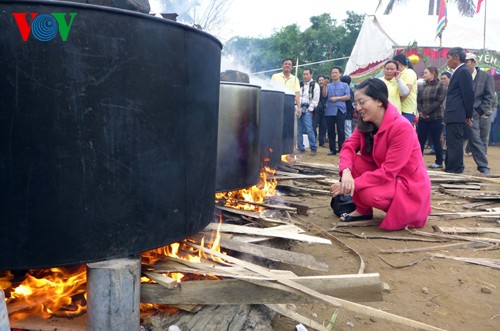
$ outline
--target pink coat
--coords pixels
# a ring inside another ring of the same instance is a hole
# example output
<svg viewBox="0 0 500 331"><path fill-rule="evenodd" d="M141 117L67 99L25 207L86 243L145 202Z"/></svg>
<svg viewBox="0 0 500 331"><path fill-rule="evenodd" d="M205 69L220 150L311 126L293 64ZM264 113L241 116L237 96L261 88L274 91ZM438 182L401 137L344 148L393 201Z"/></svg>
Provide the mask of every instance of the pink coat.
<svg viewBox="0 0 500 331"><path fill-rule="evenodd" d="M366 188L371 188L384 185L395 181L395 195L379 228L390 230L398 230L407 227L424 227L431 210L430 198L431 194L431 184L422 155L418 139L415 130L407 119L400 115L396 107L389 103L378 132L374 136L373 152L370 154L365 152L365 143L363 135L356 128L350 138L344 142L340 155L340 162L339 166L340 172L347 167L353 169L353 162L356 158L356 151L360 150L358 157L363 158L364 163L373 165L370 170L362 172L359 176L355 177L355 193Z"/></svg>

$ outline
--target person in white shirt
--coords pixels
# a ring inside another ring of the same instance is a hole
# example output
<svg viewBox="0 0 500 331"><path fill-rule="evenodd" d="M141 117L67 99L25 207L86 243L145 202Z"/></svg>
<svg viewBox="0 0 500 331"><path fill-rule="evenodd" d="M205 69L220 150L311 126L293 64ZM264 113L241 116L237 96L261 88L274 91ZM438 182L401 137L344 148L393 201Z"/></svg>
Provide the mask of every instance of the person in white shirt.
<svg viewBox="0 0 500 331"><path fill-rule="evenodd" d="M300 84L300 99L301 113L297 115L297 147L299 153L305 153L305 147L303 141L303 135L307 134L311 151L309 155L316 156L317 148L315 136L312 124L313 113L318 104L320 95L320 87L312 78L312 70L308 68L303 70L303 80Z"/></svg>

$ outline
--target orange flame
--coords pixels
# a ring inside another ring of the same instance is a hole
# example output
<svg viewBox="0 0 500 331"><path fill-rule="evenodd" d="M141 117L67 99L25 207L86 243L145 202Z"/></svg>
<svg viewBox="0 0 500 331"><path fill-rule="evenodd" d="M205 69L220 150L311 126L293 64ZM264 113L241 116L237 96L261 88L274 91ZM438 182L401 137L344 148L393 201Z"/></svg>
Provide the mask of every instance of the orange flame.
<svg viewBox="0 0 500 331"><path fill-rule="evenodd" d="M297 157L296 155L288 154L284 155L281 156L281 161L285 163L294 163L292 162L296 161Z"/></svg>
<svg viewBox="0 0 500 331"><path fill-rule="evenodd" d="M10 318L14 320L20 320L35 315L45 318L53 316L61 316L74 317L86 312L86 265L70 268L54 268L38 270L30 270L21 283L15 281L15 276L9 271L0 271L0 289L5 291ZM164 256L169 256L197 263L208 257L204 253L187 245L185 240L179 243L174 243L160 248L145 252L141 254L142 260L148 264L153 264ZM167 305L141 304L141 311L154 309L169 312L176 311ZM207 246L220 253L220 233L218 228L216 233L212 232L210 240L212 244ZM188 277L181 273L166 274L178 282ZM141 282L152 282L148 277L142 277ZM204 246L205 238L202 238L200 246ZM213 260L219 258L209 257ZM218 279L216 276L210 277ZM186 239L194 242L192 239Z"/></svg>
<svg viewBox="0 0 500 331"><path fill-rule="evenodd" d="M260 173L260 179L258 184L249 188L236 191L216 193L216 202L223 202L227 206L239 209L256 211L260 211L264 208L262 207L244 202L263 203L266 197L274 196L276 192L277 181L268 177L275 174L275 170L265 166Z"/></svg>
<svg viewBox="0 0 500 331"><path fill-rule="evenodd" d="M41 270L30 270L22 282L15 287L6 288L8 295L7 301L12 319L20 319L30 315L37 315L43 318L48 318L54 315L59 316L77 316L86 310L86 274L85 265L82 265L76 268L53 268Z"/></svg>

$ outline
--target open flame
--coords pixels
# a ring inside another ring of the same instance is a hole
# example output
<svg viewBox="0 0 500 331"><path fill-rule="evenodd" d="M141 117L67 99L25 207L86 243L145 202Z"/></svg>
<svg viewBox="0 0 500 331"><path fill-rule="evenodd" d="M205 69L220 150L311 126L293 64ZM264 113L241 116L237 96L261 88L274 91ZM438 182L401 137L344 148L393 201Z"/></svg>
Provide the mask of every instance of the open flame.
<svg viewBox="0 0 500 331"><path fill-rule="evenodd" d="M56 316L74 317L86 312L86 265L82 265L75 267L54 268L37 270L29 270L22 281L18 281L13 273L9 271L0 271L0 289L5 291L9 315L12 320L19 320L34 315L44 318ZM157 249L141 253L143 263L152 264L166 256L200 263L202 259L209 259L222 262L220 258L213 256L208 257L204 252L197 250L186 244L187 241L196 242L191 239L186 239L178 243L174 243ZM211 233L209 248L220 253L220 234L219 229ZM166 305L141 304L141 310L156 309L167 311ZM171 273L166 275L180 282L188 277L181 273ZM141 282L152 282L148 277L141 277ZM204 236L201 240L200 246L205 247L205 239Z"/></svg>
<svg viewBox="0 0 500 331"><path fill-rule="evenodd" d="M39 270L29 270L23 280L14 287L5 288L1 286L6 292L7 301L9 308L9 314L12 319L22 319L30 315L36 315L44 318L48 318L52 316L77 316L86 310L86 275L85 264L75 268L54 268ZM7 275L0 280L0 284L6 284L15 281L12 273L8 272Z"/></svg>
<svg viewBox="0 0 500 331"><path fill-rule="evenodd" d="M239 209L256 211L260 211L264 208L252 203L263 203L266 197L274 196L276 193L277 180L268 177L275 175L275 170L268 167L263 167L260 172L260 179L258 184L246 189L239 190L237 191L216 193L216 201L219 203L224 203L224 205Z"/></svg>
<svg viewBox="0 0 500 331"><path fill-rule="evenodd" d="M281 156L281 161L285 163L292 163L297 160L297 156L293 154L286 154Z"/></svg>

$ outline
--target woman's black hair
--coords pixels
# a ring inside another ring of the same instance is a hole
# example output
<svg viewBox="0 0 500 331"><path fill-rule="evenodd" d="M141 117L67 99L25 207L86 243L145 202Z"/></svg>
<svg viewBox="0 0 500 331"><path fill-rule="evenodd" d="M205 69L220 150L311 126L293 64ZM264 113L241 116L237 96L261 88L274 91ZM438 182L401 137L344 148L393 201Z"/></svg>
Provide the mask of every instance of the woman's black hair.
<svg viewBox="0 0 500 331"><path fill-rule="evenodd" d="M386 84L381 80L377 78L370 78L357 85L356 90L361 92L374 100L377 100L381 102L384 109L387 109L389 101L388 100L388 90ZM374 136L378 130L374 123L370 122L364 122L361 116L358 120L357 128L363 135L365 140L366 148L366 152L371 153L373 148L373 144Z"/></svg>
<svg viewBox="0 0 500 331"><path fill-rule="evenodd" d="M389 64L395 64L397 70L398 66L398 62L394 60L389 60L384 64L384 68Z"/></svg>
<svg viewBox="0 0 500 331"><path fill-rule="evenodd" d="M343 75L345 76L341 76L340 81L346 83L348 85L352 84L351 83L351 77L347 75Z"/></svg>
<svg viewBox="0 0 500 331"><path fill-rule="evenodd" d="M443 72L442 72L440 76L443 76L444 75L448 77L449 78L451 78L451 73L447 71Z"/></svg>
<svg viewBox="0 0 500 331"><path fill-rule="evenodd" d="M430 66L426 68L429 72L433 74L434 78L434 81L438 81L440 76L439 76L438 72L438 68L434 66Z"/></svg>
<svg viewBox="0 0 500 331"><path fill-rule="evenodd" d="M411 69L413 69L413 65L412 64L409 60L403 53L398 53L400 54L396 54L393 58L393 60L398 62L407 67Z"/></svg>

